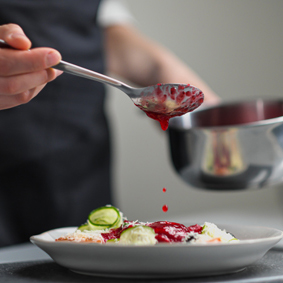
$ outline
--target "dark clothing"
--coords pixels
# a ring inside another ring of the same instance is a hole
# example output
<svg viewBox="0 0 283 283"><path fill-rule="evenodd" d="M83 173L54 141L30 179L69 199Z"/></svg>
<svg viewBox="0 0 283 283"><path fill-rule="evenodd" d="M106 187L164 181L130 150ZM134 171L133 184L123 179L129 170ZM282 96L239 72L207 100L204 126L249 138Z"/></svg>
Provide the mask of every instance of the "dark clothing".
<svg viewBox="0 0 283 283"><path fill-rule="evenodd" d="M111 203L110 192L110 148L108 127L104 111L105 89L102 84L67 74L63 74L54 81L48 84L40 94L29 103L11 109L0 111L0 246L27 241L31 235L37 234L50 229L67 226L76 226L84 223L90 211L96 207ZM0 24L13 23L19 24L31 40L34 48L42 46L55 48L62 54L63 60L71 62L102 73L104 69L103 46L103 34L101 29L97 24L97 12L100 1L90 0L0 0Z"/></svg>

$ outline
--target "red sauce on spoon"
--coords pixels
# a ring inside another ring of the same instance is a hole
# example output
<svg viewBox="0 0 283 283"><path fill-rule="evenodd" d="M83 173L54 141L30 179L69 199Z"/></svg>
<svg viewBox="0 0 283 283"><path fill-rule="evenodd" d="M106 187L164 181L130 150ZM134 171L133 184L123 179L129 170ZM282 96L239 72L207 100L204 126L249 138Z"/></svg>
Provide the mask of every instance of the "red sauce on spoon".
<svg viewBox="0 0 283 283"><path fill-rule="evenodd" d="M141 96L140 104L136 104L136 106L146 113L147 116L155 120L159 121L161 126L162 130L167 130L169 123L169 119L173 117L180 116L186 113L190 112L194 110L202 104L204 100L204 96L202 92L198 89L190 84L186 85L169 84L159 84L151 88L153 88L152 92L148 93L143 93Z"/></svg>

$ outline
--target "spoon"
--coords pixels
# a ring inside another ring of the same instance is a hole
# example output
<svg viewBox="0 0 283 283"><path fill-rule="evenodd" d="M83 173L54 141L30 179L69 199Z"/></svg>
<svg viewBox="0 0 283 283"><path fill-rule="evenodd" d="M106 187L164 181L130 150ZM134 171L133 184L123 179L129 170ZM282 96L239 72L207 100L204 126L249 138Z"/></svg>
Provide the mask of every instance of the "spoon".
<svg viewBox="0 0 283 283"><path fill-rule="evenodd" d="M169 119L176 116L180 116L186 113L194 110L202 104L204 100L204 96L201 90L189 84L160 84L149 86L142 88L134 88L120 81L99 73L87 69L61 60L58 64L52 67L52 68L60 70L73 75L104 83L117 88L128 95L136 106L146 113L147 116L160 122L162 130L168 129ZM0 39L0 48L13 48L4 41Z"/></svg>

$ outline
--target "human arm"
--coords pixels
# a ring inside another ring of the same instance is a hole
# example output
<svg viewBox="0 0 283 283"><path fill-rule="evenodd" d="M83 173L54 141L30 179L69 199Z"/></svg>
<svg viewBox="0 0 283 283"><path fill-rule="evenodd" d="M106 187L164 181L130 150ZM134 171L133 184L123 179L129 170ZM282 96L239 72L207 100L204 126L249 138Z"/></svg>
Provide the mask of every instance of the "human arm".
<svg viewBox="0 0 283 283"><path fill-rule="evenodd" d="M0 38L7 42L11 46L18 50L0 48L0 110L17 106L26 103L36 96L43 88L47 83L55 79L62 72L49 68L56 64L61 60L61 56L59 52L50 48L36 48L29 50L31 47L31 42L25 35L22 29L18 25L12 24L8 24L0 26Z"/></svg>
<svg viewBox="0 0 283 283"><path fill-rule="evenodd" d="M189 83L197 87L203 91L205 95L205 102L212 104L219 102L219 98L203 80L192 70L171 52L162 46L147 38L143 35L135 28L129 24L118 24L116 25L111 25L105 28L105 37L106 61L107 71L126 79L135 84L141 86L146 86L161 83Z"/></svg>

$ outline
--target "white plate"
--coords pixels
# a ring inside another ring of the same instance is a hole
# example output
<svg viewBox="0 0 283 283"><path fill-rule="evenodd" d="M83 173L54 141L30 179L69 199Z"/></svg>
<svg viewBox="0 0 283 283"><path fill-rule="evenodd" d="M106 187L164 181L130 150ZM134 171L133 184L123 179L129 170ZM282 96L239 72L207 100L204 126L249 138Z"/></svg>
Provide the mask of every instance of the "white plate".
<svg viewBox="0 0 283 283"><path fill-rule="evenodd" d="M158 244L154 246L138 246L106 245L94 243L60 242L55 242L55 239L67 233L72 232L77 228L71 227L52 230L30 238L31 242L43 250L52 257L55 262L62 266L66 267L75 272L90 275L121 277L153 278L186 277L216 275L235 272L242 270L247 266L258 260L283 237L283 232L274 228L225 225L218 226L234 235L242 241L228 244L224 243L199 244L193 245L176 243L172 244Z"/></svg>

